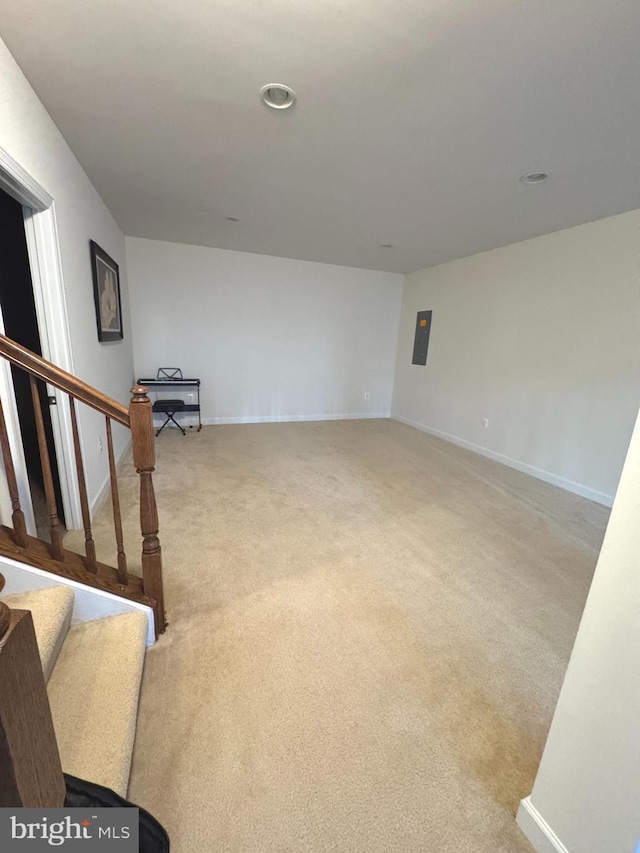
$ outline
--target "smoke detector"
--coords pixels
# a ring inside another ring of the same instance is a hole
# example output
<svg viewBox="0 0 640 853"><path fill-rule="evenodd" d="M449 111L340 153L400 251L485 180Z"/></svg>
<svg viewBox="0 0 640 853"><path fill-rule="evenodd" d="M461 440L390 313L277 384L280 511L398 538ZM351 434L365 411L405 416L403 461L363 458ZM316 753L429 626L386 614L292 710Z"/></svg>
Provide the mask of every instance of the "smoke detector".
<svg viewBox="0 0 640 853"><path fill-rule="evenodd" d="M264 104L273 109L281 110L288 109L296 103L297 97L293 89L281 83L268 83L260 89L260 97Z"/></svg>

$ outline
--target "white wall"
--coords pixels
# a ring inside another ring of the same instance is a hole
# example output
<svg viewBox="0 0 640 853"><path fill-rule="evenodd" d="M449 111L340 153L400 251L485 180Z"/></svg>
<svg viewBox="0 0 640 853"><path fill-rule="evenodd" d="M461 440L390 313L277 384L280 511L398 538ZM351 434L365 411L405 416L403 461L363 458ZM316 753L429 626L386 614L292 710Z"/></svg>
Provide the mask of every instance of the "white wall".
<svg viewBox="0 0 640 853"><path fill-rule="evenodd" d="M640 322L638 271L640 212L636 211L552 234L417 272L406 277L395 380L393 416L608 505L616 488L640 398L639 342ZM434 310L427 367L410 365L417 310ZM489 418L489 428L483 428L482 418Z"/></svg>
<svg viewBox="0 0 640 853"><path fill-rule="evenodd" d="M523 803L518 816L519 823L540 853L564 850L577 853L634 853L640 840L640 737L638 722L640 702L640 622L638 605L640 590L640 417L633 435L598 563L532 794Z"/></svg>
<svg viewBox="0 0 640 853"><path fill-rule="evenodd" d="M203 417L207 423L389 415L403 278L399 275L237 252L127 237L127 257L130 281L136 374L154 376L159 366L179 366L185 374L201 377Z"/></svg>
<svg viewBox="0 0 640 853"><path fill-rule="evenodd" d="M4 44L0 40L0 146L36 181L54 198L71 343L74 374L122 402L127 402L133 376L133 361L124 236ZM90 237L99 243L120 265L125 341L100 345L97 338L89 248ZM95 501L108 474L106 453L99 454L96 432L104 433L104 418L81 406L81 425L88 489L91 502ZM122 452L128 439L128 432L118 426L114 431L117 454Z"/></svg>

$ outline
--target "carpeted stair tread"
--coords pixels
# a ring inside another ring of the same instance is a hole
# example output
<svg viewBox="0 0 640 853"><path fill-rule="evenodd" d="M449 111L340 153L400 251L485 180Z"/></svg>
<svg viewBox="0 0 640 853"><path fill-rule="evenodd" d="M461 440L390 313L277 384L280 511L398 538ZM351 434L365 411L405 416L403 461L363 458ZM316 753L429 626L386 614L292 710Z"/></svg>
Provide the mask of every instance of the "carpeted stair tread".
<svg viewBox="0 0 640 853"><path fill-rule="evenodd" d="M147 619L143 613L131 612L93 621L75 624L69 631L48 685L49 697L63 770L67 773L109 788L126 797L135 733L139 692L144 660Z"/></svg>
<svg viewBox="0 0 640 853"><path fill-rule="evenodd" d="M26 591L5 596L1 599L12 609L31 611L45 680L49 679L70 626L74 602L74 591L66 586L61 585L55 587Z"/></svg>

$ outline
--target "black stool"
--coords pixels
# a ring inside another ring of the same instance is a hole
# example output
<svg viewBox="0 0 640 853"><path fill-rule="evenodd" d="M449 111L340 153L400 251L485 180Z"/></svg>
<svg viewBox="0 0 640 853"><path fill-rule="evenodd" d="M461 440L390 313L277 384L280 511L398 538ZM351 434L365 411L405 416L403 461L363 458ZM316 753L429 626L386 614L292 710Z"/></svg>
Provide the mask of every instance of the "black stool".
<svg viewBox="0 0 640 853"><path fill-rule="evenodd" d="M163 400L158 400L153 403L153 412L166 415L166 420L156 432L156 438L162 432L167 425L171 422L181 431L183 435L186 435L185 430L175 421L174 416L176 413L184 411L185 407L184 401L180 399L168 399Z"/></svg>

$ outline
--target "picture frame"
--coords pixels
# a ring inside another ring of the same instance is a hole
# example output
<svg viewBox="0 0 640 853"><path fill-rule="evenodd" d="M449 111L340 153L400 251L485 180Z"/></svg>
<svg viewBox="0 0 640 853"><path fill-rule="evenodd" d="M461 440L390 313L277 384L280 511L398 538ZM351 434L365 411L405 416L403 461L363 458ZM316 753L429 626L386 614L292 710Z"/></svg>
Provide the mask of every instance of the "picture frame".
<svg viewBox="0 0 640 853"><path fill-rule="evenodd" d="M90 249L98 339L101 343L123 340L123 330L120 285L119 266L95 241L90 239Z"/></svg>

